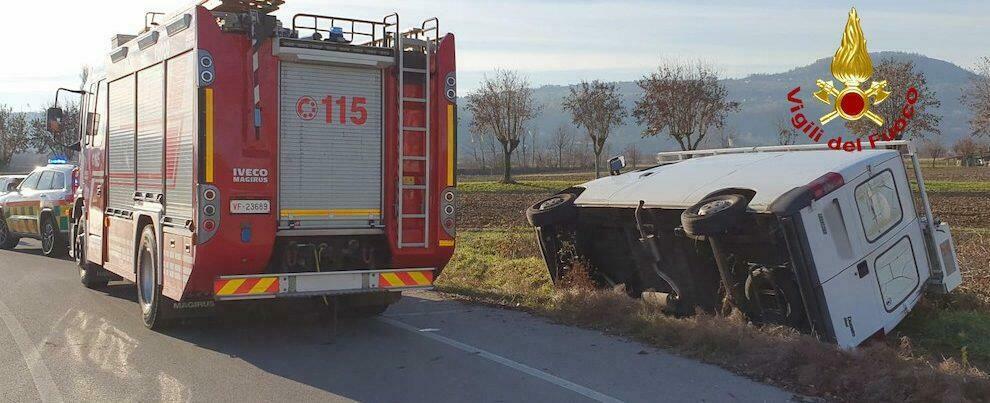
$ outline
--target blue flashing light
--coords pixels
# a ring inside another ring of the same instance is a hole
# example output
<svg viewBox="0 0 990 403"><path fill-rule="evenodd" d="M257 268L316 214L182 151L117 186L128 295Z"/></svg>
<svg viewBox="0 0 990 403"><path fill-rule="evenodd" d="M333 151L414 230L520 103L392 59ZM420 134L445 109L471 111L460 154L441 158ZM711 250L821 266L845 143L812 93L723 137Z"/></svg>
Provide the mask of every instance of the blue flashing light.
<svg viewBox="0 0 990 403"><path fill-rule="evenodd" d="M68 162L68 158L64 156L60 155L55 155L48 159L48 164L67 164Z"/></svg>

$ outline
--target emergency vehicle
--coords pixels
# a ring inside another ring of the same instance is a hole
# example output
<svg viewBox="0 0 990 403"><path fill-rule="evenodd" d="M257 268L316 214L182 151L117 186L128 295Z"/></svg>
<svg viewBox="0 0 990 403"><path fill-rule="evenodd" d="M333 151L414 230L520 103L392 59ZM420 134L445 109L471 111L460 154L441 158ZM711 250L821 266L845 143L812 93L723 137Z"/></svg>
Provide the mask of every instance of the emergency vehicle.
<svg viewBox="0 0 990 403"><path fill-rule="evenodd" d="M4 175L0 177L0 195L4 195L10 191L16 189L17 185L26 178L26 175Z"/></svg>
<svg viewBox="0 0 990 403"><path fill-rule="evenodd" d="M0 197L0 249L14 249L22 238L40 239L42 243L42 252L45 256L58 257L65 254L70 226L78 171L75 165L67 163L63 158L50 159L47 166L37 168L19 182L10 182L6 187L7 192Z"/></svg>
<svg viewBox="0 0 990 403"><path fill-rule="evenodd" d="M199 1L191 7L172 14L149 13L139 35L115 35L103 74L94 75L81 98L81 193L75 202L72 251L78 262L83 285L99 288L116 276L135 282L145 325L157 329L180 308L230 300L331 296L323 299L361 314L378 314L398 298L399 290L429 289L454 251L456 75L454 35L441 35L436 17L404 32L397 13L374 21L312 14L297 14L286 24L271 15L283 1ZM57 129L59 109L50 113Z"/></svg>

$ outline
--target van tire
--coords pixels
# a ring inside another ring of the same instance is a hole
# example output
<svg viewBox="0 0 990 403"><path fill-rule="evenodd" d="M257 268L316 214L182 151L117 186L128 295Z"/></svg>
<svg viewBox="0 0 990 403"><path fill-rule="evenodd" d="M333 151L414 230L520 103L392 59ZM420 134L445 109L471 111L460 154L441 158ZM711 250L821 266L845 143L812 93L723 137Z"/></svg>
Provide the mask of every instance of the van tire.
<svg viewBox="0 0 990 403"><path fill-rule="evenodd" d="M748 203L747 199L741 195L729 194L707 198L686 209L681 216L681 221L684 232L691 236L718 236L726 233L739 222L745 211Z"/></svg>
<svg viewBox="0 0 990 403"><path fill-rule="evenodd" d="M66 255L67 251L67 243L59 228L58 224L50 213L44 213L41 218L41 230L42 252L45 257L62 257Z"/></svg>
<svg viewBox="0 0 990 403"><path fill-rule="evenodd" d="M19 238L17 237L10 231L5 219L2 216L2 212L0 212L0 249L11 250L15 248L19 243Z"/></svg>
<svg viewBox="0 0 990 403"><path fill-rule="evenodd" d="M526 212L527 220L532 226L541 227L556 225L573 221L577 218L577 208L574 203L576 195L569 193L560 193L542 200L529 207Z"/></svg>
<svg viewBox="0 0 990 403"><path fill-rule="evenodd" d="M171 314L171 302L162 293L161 279L163 274L159 262L158 247L153 225L146 225L141 233L136 259L136 283L139 305L141 309L143 322L148 329L155 330L161 330L170 324Z"/></svg>
<svg viewBox="0 0 990 403"><path fill-rule="evenodd" d="M765 267L760 267L750 273L745 283L745 293L750 305L761 318L752 318L764 323L770 323L797 327L802 324L804 310L798 285L788 273L781 270L772 270ZM779 310L771 315L766 315L767 311L765 307L767 302L774 302ZM773 292L771 296L775 301L766 300L766 291Z"/></svg>

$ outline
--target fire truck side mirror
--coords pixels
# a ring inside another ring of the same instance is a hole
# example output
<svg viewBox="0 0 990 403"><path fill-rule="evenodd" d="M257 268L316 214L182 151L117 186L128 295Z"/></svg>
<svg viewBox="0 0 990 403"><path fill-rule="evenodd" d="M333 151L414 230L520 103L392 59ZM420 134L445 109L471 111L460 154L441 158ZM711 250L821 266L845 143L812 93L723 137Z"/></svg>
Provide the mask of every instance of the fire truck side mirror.
<svg viewBox="0 0 990 403"><path fill-rule="evenodd" d="M53 134L61 132L61 127L62 119L64 114L62 109L58 107L50 107L47 111L47 130Z"/></svg>

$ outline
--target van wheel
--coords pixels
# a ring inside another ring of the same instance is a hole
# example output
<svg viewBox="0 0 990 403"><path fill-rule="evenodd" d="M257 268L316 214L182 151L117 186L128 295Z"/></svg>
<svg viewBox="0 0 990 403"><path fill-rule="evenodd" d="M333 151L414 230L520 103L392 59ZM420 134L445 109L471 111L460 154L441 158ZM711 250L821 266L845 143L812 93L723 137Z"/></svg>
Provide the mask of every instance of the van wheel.
<svg viewBox="0 0 990 403"><path fill-rule="evenodd" d="M65 255L67 251L67 244L54 218L49 214L45 214L42 218L42 229L41 233L42 241L42 253L48 257L61 257Z"/></svg>
<svg viewBox="0 0 990 403"><path fill-rule="evenodd" d="M577 207L574 205L575 195L570 193L560 193L536 203L528 208L526 214L528 220L531 225L537 227L549 226L569 222L577 218Z"/></svg>
<svg viewBox="0 0 990 403"><path fill-rule="evenodd" d="M147 224L142 231L137 256L137 271L136 280L138 299L142 314L143 321L146 327L153 330L160 330L168 324L170 307L162 293L161 281L162 277L162 271L159 264L159 258L157 244L153 226Z"/></svg>
<svg viewBox="0 0 990 403"><path fill-rule="evenodd" d="M760 267L751 272L745 283L745 294L749 304L760 317L756 318L750 318L760 322L778 324L796 327L801 325L803 317L803 305L798 287L796 283L787 272Z"/></svg>
<svg viewBox="0 0 990 403"><path fill-rule="evenodd" d="M17 246L19 242L19 238L15 237L8 227L5 219L0 214L0 249L9 250L13 249Z"/></svg>
<svg viewBox="0 0 990 403"><path fill-rule="evenodd" d="M715 236L724 234L738 223L744 212L748 203L746 198L740 195L730 194L717 196L705 199L692 206L683 212L681 216L682 227L689 236Z"/></svg>
<svg viewBox="0 0 990 403"><path fill-rule="evenodd" d="M86 251L87 253L85 232L86 222L85 218L80 218L76 226L76 230L74 246L75 250L74 255L76 259L81 282L86 288L95 289L107 287L109 279L103 269L87 260Z"/></svg>

